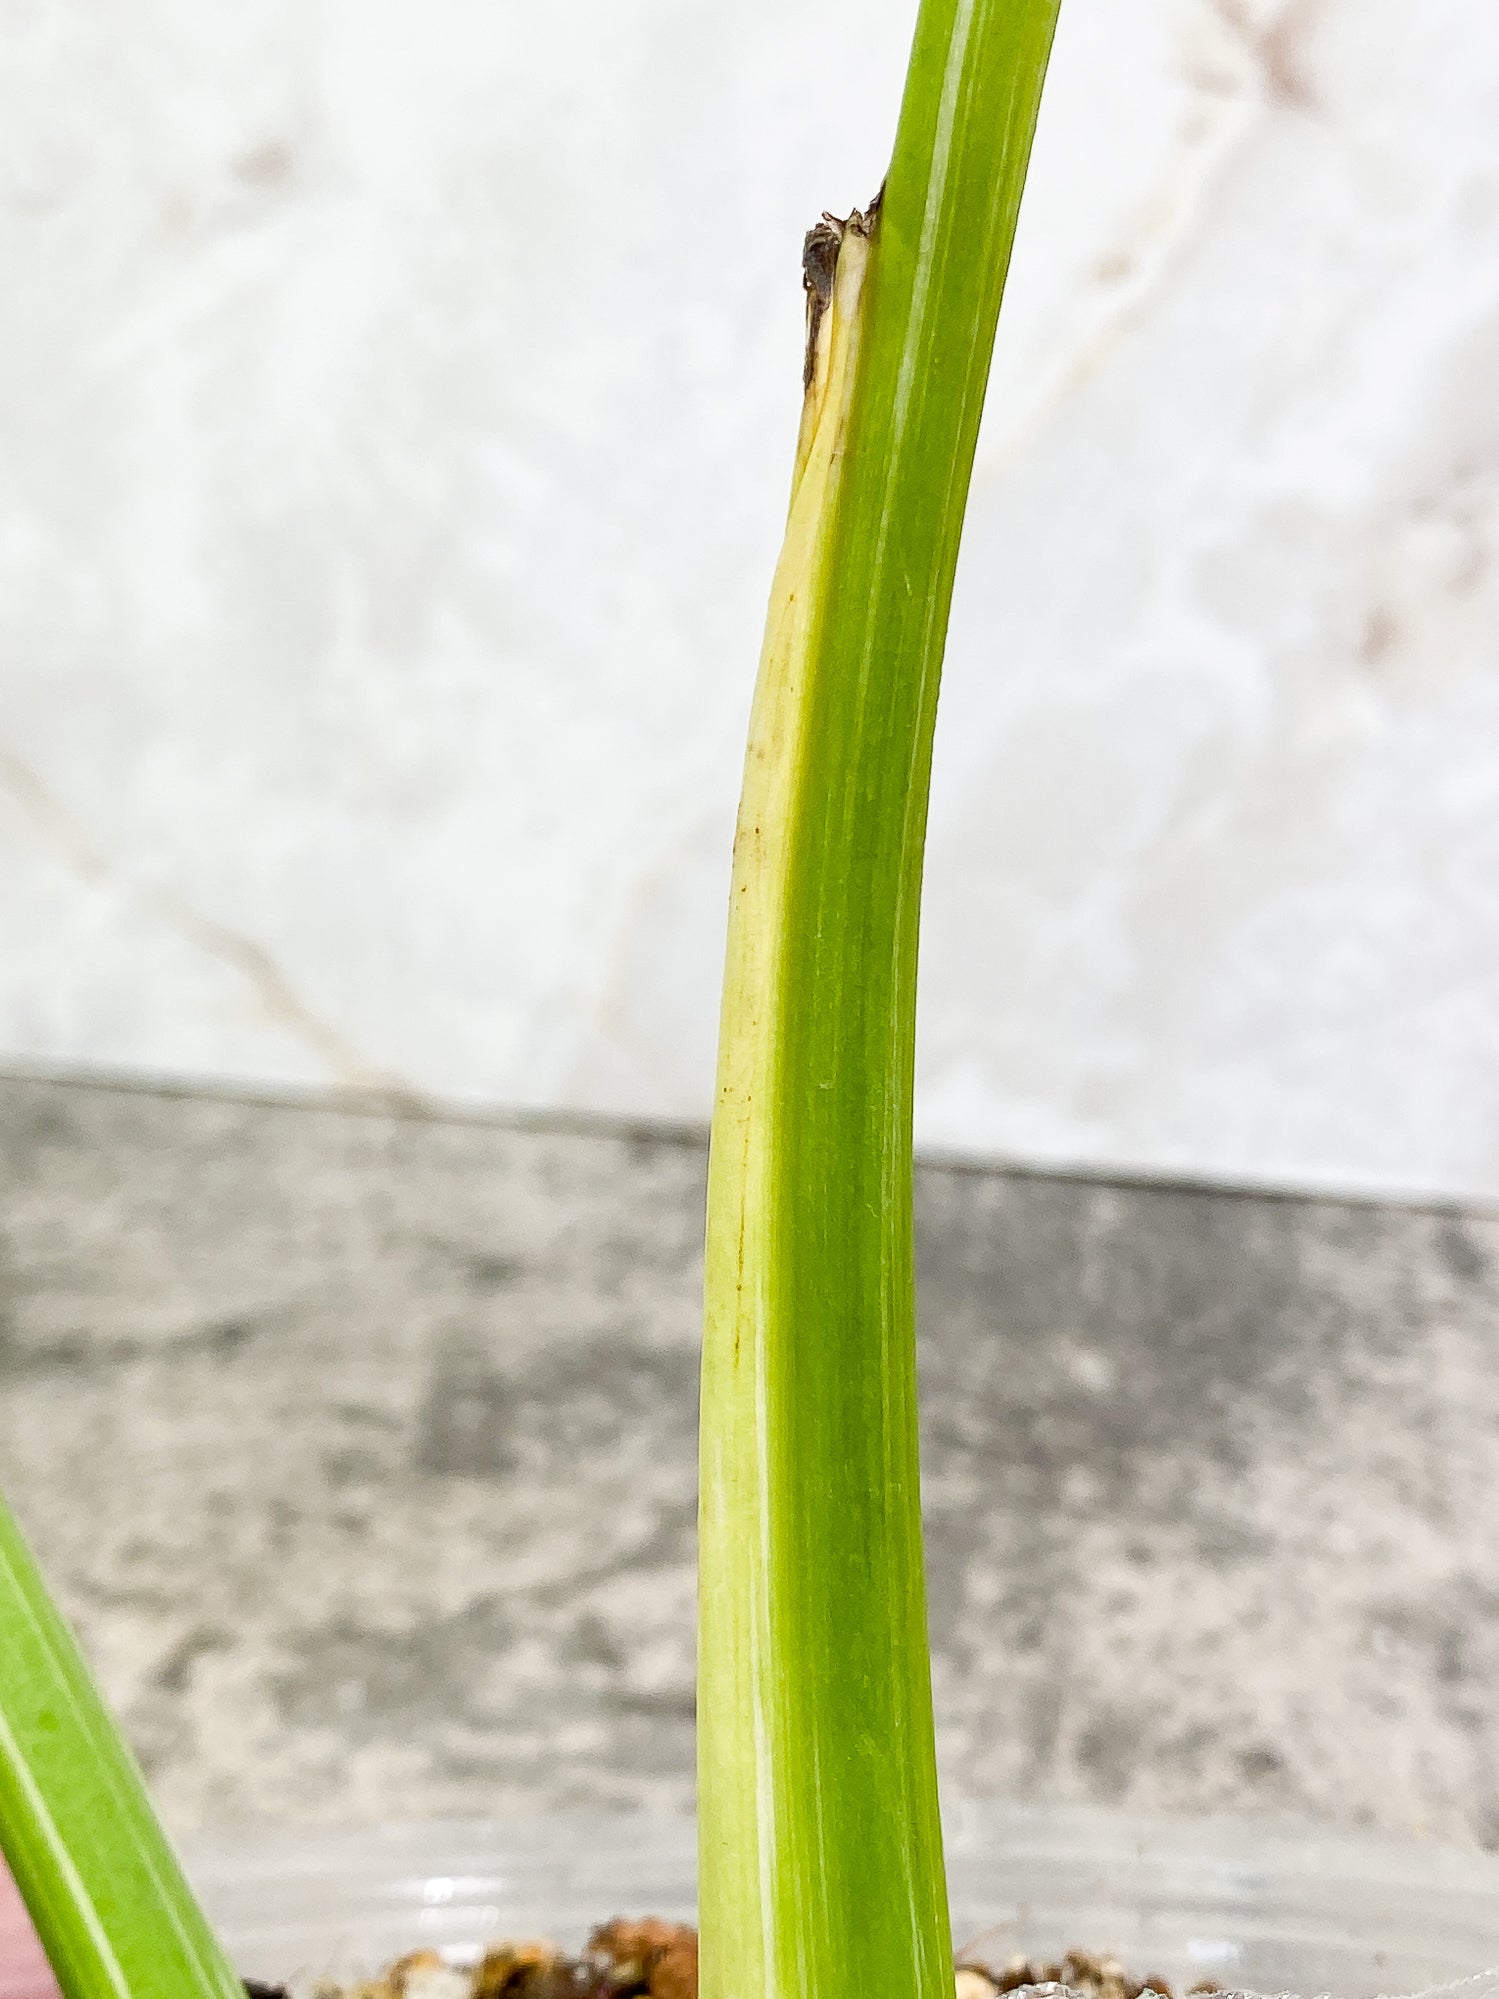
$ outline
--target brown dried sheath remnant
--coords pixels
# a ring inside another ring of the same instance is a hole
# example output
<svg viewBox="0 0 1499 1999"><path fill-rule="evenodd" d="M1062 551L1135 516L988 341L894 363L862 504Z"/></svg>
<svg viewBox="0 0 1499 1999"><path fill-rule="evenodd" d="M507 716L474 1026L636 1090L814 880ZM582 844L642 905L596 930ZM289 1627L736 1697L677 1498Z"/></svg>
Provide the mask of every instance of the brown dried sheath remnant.
<svg viewBox="0 0 1499 1999"><path fill-rule="evenodd" d="M852 231L865 236L871 235L884 194L883 184L866 211L854 210L847 218L838 218L825 211L817 224L805 233L802 261L807 321L804 366L804 390L810 388L814 377L817 336L825 313L831 303L838 256L845 233Z"/></svg>
<svg viewBox="0 0 1499 1999"><path fill-rule="evenodd" d="M802 257L803 283L806 296L806 338L803 381L804 391L810 388L814 377L817 338L823 316L832 300L837 260L844 233L844 223L825 213L821 221L805 234Z"/></svg>

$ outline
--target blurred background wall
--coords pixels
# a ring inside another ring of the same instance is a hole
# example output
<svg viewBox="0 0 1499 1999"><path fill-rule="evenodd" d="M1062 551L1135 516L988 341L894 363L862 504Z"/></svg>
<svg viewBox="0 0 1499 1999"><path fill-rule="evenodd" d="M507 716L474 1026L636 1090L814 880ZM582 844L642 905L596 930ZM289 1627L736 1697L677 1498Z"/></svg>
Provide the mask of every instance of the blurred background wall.
<svg viewBox="0 0 1499 1999"><path fill-rule="evenodd" d="M748 705L798 415L801 231L874 193L890 141L915 0L588 0L0 0L0 1475L177 1825L691 1804L696 1393L704 1155L731 830ZM1499 1215L1499 1156L1499 6L1464 0L1065 0L964 543L934 784L919 1099L917 1202L930 1596L945 1794L1193 1811L1275 1808L1499 1848ZM1119 1169L1262 1189L1119 1185ZM504 1112L595 1113L574 1130Z"/></svg>
<svg viewBox="0 0 1499 1999"><path fill-rule="evenodd" d="M133 7L3 0L0 25L0 1063L287 1085L392 1084L442 1101L702 1118L709 1104L727 858L745 719L797 414L802 228L873 193L888 149L910 27L910 0L766 0L738 9L655 0L562 9L473 0L141 0ZM1499 10L1460 0L1067 0L1006 309L958 589L935 782L925 941L919 1137L963 1153L1316 1187L1494 1195L1499 1171Z"/></svg>

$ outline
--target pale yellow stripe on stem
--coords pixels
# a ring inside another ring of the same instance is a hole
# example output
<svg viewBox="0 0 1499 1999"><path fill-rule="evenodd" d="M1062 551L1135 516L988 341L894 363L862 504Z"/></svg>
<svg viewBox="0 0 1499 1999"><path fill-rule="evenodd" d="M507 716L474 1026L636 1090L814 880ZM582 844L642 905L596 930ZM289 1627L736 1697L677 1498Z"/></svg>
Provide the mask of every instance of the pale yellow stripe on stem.
<svg viewBox="0 0 1499 1999"><path fill-rule="evenodd" d="M861 303L872 243L862 227L850 225L840 246L831 301L821 321L803 412L786 534L772 589L753 709L735 847L708 1204L701 1533L714 1552L704 1566L699 1677L718 1691L699 1711L720 1721L702 1743L700 1810L703 1842L724 1851L720 1827L730 1814L752 1807L756 1814L757 1878L740 1882L731 1899L739 1934L708 1924L725 1948L702 1965L703 1999L797 1999L778 1990L776 1935L775 1717L770 1684L771 1490L768 1365L773 1326L774 1119L787 870L801 778L811 650L827 585L827 559L858 361Z"/></svg>

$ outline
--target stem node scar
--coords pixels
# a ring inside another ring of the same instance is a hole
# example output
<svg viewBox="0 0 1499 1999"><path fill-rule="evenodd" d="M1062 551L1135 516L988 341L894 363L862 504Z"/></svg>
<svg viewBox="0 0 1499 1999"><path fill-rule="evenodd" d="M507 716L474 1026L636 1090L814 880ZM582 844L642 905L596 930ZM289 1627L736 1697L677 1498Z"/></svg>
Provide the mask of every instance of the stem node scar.
<svg viewBox="0 0 1499 1999"><path fill-rule="evenodd" d="M872 236L883 188L865 211L855 210L842 219L826 211L804 237L802 257L803 284L806 300L806 339L803 381L804 390L812 387L818 339L824 316L833 301L836 267L845 237L850 231L865 239Z"/></svg>

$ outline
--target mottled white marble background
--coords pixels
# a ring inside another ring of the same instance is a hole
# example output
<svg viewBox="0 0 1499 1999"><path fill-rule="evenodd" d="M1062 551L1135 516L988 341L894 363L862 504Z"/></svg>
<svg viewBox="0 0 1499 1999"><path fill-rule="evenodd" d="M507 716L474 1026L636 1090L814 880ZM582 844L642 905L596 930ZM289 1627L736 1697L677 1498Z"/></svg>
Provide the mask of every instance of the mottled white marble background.
<svg viewBox="0 0 1499 1999"><path fill-rule="evenodd" d="M873 192L891 135L913 0L603 0L546 8L508 0L0 0L0 1060L298 1084L379 1078L459 1101L702 1116L709 1099L726 861L742 734L797 415L802 227ZM1483 0L1066 0L980 456L951 643L929 858L920 1121L924 1141L981 1153L1321 1185L1499 1194L1499 5Z"/></svg>

